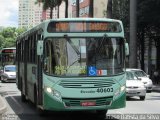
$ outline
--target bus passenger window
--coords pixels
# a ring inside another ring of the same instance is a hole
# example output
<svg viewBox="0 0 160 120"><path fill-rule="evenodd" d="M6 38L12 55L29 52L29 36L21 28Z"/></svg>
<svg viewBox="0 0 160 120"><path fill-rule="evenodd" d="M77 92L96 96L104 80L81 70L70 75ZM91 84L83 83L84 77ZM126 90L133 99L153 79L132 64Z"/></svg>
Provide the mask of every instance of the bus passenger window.
<svg viewBox="0 0 160 120"><path fill-rule="evenodd" d="M48 58L47 56L44 60L44 71L48 73L49 69L48 71L49 67L48 69L49 65Z"/></svg>

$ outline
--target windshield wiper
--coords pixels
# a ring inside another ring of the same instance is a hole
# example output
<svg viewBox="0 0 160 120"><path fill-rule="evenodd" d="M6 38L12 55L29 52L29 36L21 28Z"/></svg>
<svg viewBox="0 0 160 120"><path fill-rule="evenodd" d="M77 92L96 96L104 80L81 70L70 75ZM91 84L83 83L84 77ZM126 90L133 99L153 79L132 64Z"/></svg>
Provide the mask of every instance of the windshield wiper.
<svg viewBox="0 0 160 120"><path fill-rule="evenodd" d="M77 54L78 55L80 55L80 52L79 51L73 43L68 36L69 35L64 35L64 39L65 37L66 39L71 46L75 51Z"/></svg>
<svg viewBox="0 0 160 120"><path fill-rule="evenodd" d="M105 37L106 39L108 35L106 34L104 34L100 44L98 48L96 49L98 49L96 53L97 55L97 53L100 54L100 50L103 44Z"/></svg>

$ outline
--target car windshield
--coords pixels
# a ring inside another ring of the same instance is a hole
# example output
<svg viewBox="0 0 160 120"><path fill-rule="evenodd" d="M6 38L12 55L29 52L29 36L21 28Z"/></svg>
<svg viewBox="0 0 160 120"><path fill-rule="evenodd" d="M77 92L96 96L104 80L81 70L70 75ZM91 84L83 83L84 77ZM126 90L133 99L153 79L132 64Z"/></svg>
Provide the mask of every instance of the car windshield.
<svg viewBox="0 0 160 120"><path fill-rule="evenodd" d="M126 79L129 80L137 80L138 78L133 74L135 73L130 72L126 72Z"/></svg>
<svg viewBox="0 0 160 120"><path fill-rule="evenodd" d="M139 77L147 77L146 73L143 71L134 71L136 76Z"/></svg>
<svg viewBox="0 0 160 120"><path fill-rule="evenodd" d="M121 38L110 38L106 37L88 38L71 38L67 36L68 37L58 38L46 38L44 46L45 50L44 63L44 70L46 74L57 76L106 76L118 74L122 73L124 69L124 40Z"/></svg>
<svg viewBox="0 0 160 120"><path fill-rule="evenodd" d="M16 67L14 66L9 66L8 68L8 66L3 69L7 72L15 72L16 71Z"/></svg>

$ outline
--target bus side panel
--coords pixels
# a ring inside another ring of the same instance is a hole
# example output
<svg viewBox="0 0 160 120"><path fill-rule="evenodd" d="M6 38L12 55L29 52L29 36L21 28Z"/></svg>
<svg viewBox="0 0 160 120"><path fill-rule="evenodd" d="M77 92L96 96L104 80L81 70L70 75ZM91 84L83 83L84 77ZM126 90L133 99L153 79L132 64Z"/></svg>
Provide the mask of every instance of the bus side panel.
<svg viewBox="0 0 160 120"><path fill-rule="evenodd" d="M21 85L20 72L20 64L19 60L16 64L17 69L16 76L16 81L17 87L21 92L22 87L21 89Z"/></svg>
<svg viewBox="0 0 160 120"><path fill-rule="evenodd" d="M20 78L21 87L21 91L25 96L25 84L24 71L24 63L21 62L20 65L20 72L19 70Z"/></svg>
<svg viewBox="0 0 160 120"><path fill-rule="evenodd" d="M28 75L27 76L27 83L28 89L27 90L28 94L28 98L33 102L35 102L34 99L35 97L34 92L35 94L34 90L34 86L36 83L36 65L34 64L30 64L28 63L27 67L27 71Z"/></svg>

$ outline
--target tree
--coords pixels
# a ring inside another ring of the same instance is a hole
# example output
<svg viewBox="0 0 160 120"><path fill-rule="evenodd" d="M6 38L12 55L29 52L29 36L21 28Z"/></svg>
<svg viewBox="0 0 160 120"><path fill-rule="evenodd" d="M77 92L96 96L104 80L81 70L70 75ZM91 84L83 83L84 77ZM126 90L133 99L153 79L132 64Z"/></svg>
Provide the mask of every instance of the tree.
<svg viewBox="0 0 160 120"><path fill-rule="evenodd" d="M14 31L16 32L14 33L16 37L23 33L23 32L27 31L27 28L18 28Z"/></svg>
<svg viewBox="0 0 160 120"><path fill-rule="evenodd" d="M94 5L94 1L92 0L90 0L89 11L89 17L94 17L94 11L93 7Z"/></svg>
<svg viewBox="0 0 160 120"><path fill-rule="evenodd" d="M152 56L152 55L151 51L152 47L156 45L157 50L157 54L159 53L158 51L160 51L160 41L159 43L160 35L160 12L160 1L156 0L138 0L137 3L137 10L136 14L137 18L137 34L136 32L137 38L137 44L130 46L133 48L137 48L138 54L135 55L137 56L133 56L134 58L136 57L138 58L133 61L140 62L141 68L142 69L144 70L145 67L144 62L144 54L147 54L148 60L149 61L151 61L151 58L148 58ZM124 25L125 35L128 39L129 28L129 0L112 0L112 18L122 20L122 21ZM160 57L158 54L156 64L157 64L157 68L160 69ZM151 67L150 66L151 62L148 62L148 70L150 74ZM146 48L149 48L147 52L146 49ZM136 52L134 51L132 50L132 52ZM130 39L127 40L131 41L130 40ZM132 55L132 53L129 54ZM145 53L146 52L148 53Z"/></svg>
<svg viewBox="0 0 160 120"><path fill-rule="evenodd" d="M57 1L56 5L58 9L57 12L57 18L59 18L59 6L61 5L62 1L63 0L57 0Z"/></svg>
<svg viewBox="0 0 160 120"><path fill-rule="evenodd" d="M3 43L5 40L4 36L0 35L0 49L2 49Z"/></svg>
<svg viewBox="0 0 160 120"><path fill-rule="evenodd" d="M137 34L139 39L138 40L139 44L140 42L139 46L141 49L140 56L141 68L144 69L144 57L145 47L148 47L148 66L148 73L151 73L151 57L152 55L151 50L152 48L155 44L156 43L157 50L157 54L160 49L159 44L158 46L159 41L157 41L157 37L158 38L160 39L159 35L160 31L160 20L159 22L160 16L159 17L160 11L160 1L154 0L138 0L138 10L137 14L138 20L138 32ZM157 55L156 68L156 69L160 69L160 60L159 55ZM145 46L145 44L148 44L148 46Z"/></svg>
<svg viewBox="0 0 160 120"><path fill-rule="evenodd" d="M107 18L112 18L112 0L108 0L107 3Z"/></svg>
<svg viewBox="0 0 160 120"><path fill-rule="evenodd" d="M10 47L15 47L16 45L16 39L14 39L10 37L8 39L7 37L3 43L3 48Z"/></svg>
<svg viewBox="0 0 160 120"><path fill-rule="evenodd" d="M60 6L62 2L62 0L37 0L36 3L36 4L39 3L43 3L43 10L51 9L50 10L50 19L52 19L53 15L53 8L57 6ZM58 14L59 14L59 13L58 12Z"/></svg>
<svg viewBox="0 0 160 120"><path fill-rule="evenodd" d="M76 0L76 17L79 17L79 0Z"/></svg>
<svg viewBox="0 0 160 120"><path fill-rule="evenodd" d="M68 18L68 0L63 0L65 3L65 18Z"/></svg>
<svg viewBox="0 0 160 120"><path fill-rule="evenodd" d="M129 66L132 68L137 68L137 46L136 48L137 44L137 17L136 13L137 9L137 0L130 0L130 45L129 43L130 47L130 51L129 62Z"/></svg>
<svg viewBox="0 0 160 120"><path fill-rule="evenodd" d="M112 14L112 18L114 19L118 19L122 21L124 26L125 36L127 39L128 40L129 40L128 36L129 28L129 0L112 0L112 3L111 2L111 0L109 4L108 2L109 7L110 6L108 9L113 9L109 11L113 13L108 13L111 14ZM109 5L110 4L112 4L113 5Z"/></svg>
<svg viewBox="0 0 160 120"><path fill-rule="evenodd" d="M6 47L15 47L16 45L16 37L20 35L21 34L27 30L23 28L8 27L6 28L4 28L3 31L0 32L0 49Z"/></svg>
<svg viewBox="0 0 160 120"><path fill-rule="evenodd" d="M62 1L66 2L65 3L65 18L68 18L68 0L64 0L59 0L60 3L58 5L58 16L59 16L59 6L61 5ZM58 17L58 18L59 18L59 17Z"/></svg>
<svg viewBox="0 0 160 120"><path fill-rule="evenodd" d="M16 29L17 28L12 27L8 27L4 29L3 28L2 35L6 38L10 37L14 38L14 33Z"/></svg>

